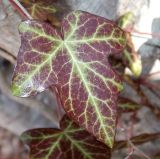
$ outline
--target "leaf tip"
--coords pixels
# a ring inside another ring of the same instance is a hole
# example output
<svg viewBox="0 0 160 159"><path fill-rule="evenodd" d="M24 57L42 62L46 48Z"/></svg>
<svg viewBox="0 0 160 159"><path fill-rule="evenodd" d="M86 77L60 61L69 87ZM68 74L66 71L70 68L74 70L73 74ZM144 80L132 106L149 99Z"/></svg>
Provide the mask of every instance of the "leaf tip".
<svg viewBox="0 0 160 159"><path fill-rule="evenodd" d="M21 86L17 85L14 83L12 83L11 87L11 91L13 96L22 97L26 97L29 95L26 95L26 94Z"/></svg>
<svg viewBox="0 0 160 159"><path fill-rule="evenodd" d="M31 21L32 20L27 20L22 22L21 22L18 27L19 32L22 33L26 31L27 30L27 26L30 25Z"/></svg>
<svg viewBox="0 0 160 159"><path fill-rule="evenodd" d="M107 136L110 137L106 139L105 144L111 149L112 149L114 145L115 132L114 130L114 135L109 136L111 135Z"/></svg>
<svg viewBox="0 0 160 159"><path fill-rule="evenodd" d="M11 87L11 91L14 96L20 96L21 94L21 92L20 87L13 83L12 83Z"/></svg>
<svg viewBox="0 0 160 159"><path fill-rule="evenodd" d="M105 144L111 149L112 149L114 145L114 141L112 140L108 141L108 139Z"/></svg>
<svg viewBox="0 0 160 159"><path fill-rule="evenodd" d="M140 59L137 59L135 62L131 63L131 70L133 73L135 77L139 77L142 71L142 64Z"/></svg>

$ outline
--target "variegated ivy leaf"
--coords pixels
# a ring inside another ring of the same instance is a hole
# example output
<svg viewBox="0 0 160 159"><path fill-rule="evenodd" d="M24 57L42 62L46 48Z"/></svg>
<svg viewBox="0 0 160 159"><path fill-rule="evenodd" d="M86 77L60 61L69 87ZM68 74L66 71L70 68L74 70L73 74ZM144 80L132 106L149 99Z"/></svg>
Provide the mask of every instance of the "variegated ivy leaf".
<svg viewBox="0 0 160 159"><path fill-rule="evenodd" d="M19 28L22 42L18 56L18 59L13 78L12 91L14 95L25 97L42 91L50 86L54 85L58 91L59 97L64 108L69 117L92 134L97 137L98 140L102 141L111 147L113 146L115 132L117 95L122 88L121 81L114 71L112 69L108 61L108 57L110 54L119 53L125 45L125 41L124 32L112 22L101 17L80 11L75 11L68 14L64 19L61 26L61 33L60 33L48 24L35 21L26 21L20 24Z"/></svg>
<svg viewBox="0 0 160 159"><path fill-rule="evenodd" d="M24 133L22 136L23 141L27 143L30 148L30 159L110 159L111 154L110 153L110 149L104 144L96 140L96 138L92 136L87 132L83 129L78 126L74 123L69 120L66 116L64 116L60 123L61 127L62 130L54 129L53 128L39 129L30 130Z"/></svg>
<svg viewBox="0 0 160 159"><path fill-rule="evenodd" d="M69 12L68 11L68 7L67 9L63 7L56 1L58 0L35 0L20 0L21 3L26 9L29 13L32 18L35 19L39 19L39 20L48 22L53 25L57 27L60 27L60 22L65 13ZM64 4L63 5L64 7Z"/></svg>
<svg viewBox="0 0 160 159"><path fill-rule="evenodd" d="M135 102L130 99L123 97L119 97L118 100L118 108L119 112L131 112L136 111L141 108L141 104L140 106L139 104Z"/></svg>
<svg viewBox="0 0 160 159"><path fill-rule="evenodd" d="M133 145L138 145L146 143L146 142L150 142L156 140L160 140L160 134L159 132L157 133L149 133L151 134L147 133L141 134L137 136L135 136L131 138L130 139L131 143L135 144ZM128 141L122 140L121 141L117 141L114 146L114 149L121 149L127 147L129 145Z"/></svg>

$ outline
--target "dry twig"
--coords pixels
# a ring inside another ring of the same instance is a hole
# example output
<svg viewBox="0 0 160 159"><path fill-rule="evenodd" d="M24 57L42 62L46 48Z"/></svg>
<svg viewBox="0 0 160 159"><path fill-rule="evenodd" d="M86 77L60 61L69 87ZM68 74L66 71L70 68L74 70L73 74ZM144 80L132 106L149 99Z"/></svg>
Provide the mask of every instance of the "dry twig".
<svg viewBox="0 0 160 159"><path fill-rule="evenodd" d="M16 62L16 57L12 54L8 52L2 48L0 48L0 56L13 64L17 63Z"/></svg>

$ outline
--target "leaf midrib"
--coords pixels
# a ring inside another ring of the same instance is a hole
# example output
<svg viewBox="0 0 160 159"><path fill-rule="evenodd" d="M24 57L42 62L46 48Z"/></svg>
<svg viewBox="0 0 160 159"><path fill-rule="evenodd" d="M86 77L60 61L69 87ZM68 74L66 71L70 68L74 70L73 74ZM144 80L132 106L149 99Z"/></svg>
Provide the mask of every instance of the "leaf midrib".
<svg viewBox="0 0 160 159"><path fill-rule="evenodd" d="M86 82L85 81L84 75L83 74L76 61L78 61L76 57L71 53L69 48L67 44L68 43L64 43L65 46L68 51L69 54L72 60L78 71L81 78L88 93L88 95L91 99L94 105L96 112L96 113L101 124L100 123L100 128L102 128L104 133L106 134L107 142L105 139L105 142L109 144L111 147L112 145L112 143L108 135L107 131L104 126L105 124L103 121L103 119L101 119L101 115L102 117L101 113L100 113L95 101L89 87L88 87Z"/></svg>
<svg viewBox="0 0 160 159"><path fill-rule="evenodd" d="M90 154L86 152L84 148L79 144L78 143L78 142L74 140L74 139L69 136L71 135L65 134L66 138L79 150L82 154L84 154L85 157L87 157L87 159L93 159L93 158Z"/></svg>

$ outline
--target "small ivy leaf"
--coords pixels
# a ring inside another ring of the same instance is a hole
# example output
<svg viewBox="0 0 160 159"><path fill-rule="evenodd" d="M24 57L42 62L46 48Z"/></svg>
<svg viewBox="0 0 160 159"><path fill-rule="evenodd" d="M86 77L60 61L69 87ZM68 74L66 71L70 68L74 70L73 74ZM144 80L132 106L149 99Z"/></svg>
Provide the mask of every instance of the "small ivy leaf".
<svg viewBox="0 0 160 159"><path fill-rule="evenodd" d="M128 12L123 15L119 17L117 21L118 25L119 26L124 29L132 29L134 24L135 19L135 15L131 12Z"/></svg>
<svg viewBox="0 0 160 159"><path fill-rule="evenodd" d="M142 63L141 58L133 49L131 54L130 50L131 52L131 46L129 46L129 43L127 47L126 45L126 49L124 51L124 59L123 59L126 64L128 64L129 67L134 76L137 78L141 75L142 69Z"/></svg>
<svg viewBox="0 0 160 159"><path fill-rule="evenodd" d="M160 139L160 133L149 133L151 134L147 133L143 133L145 134L141 134L137 136L132 137L130 140L134 145L138 145L143 144L147 142L149 142L155 140ZM128 146L128 141L122 140L123 141L119 141L115 142L114 149L120 149L124 148Z"/></svg>
<svg viewBox="0 0 160 159"><path fill-rule="evenodd" d="M60 125L62 130L48 128L46 129L36 129L30 130L22 134L22 139L30 148L30 158L35 159L43 159L41 158L50 159L101 159L110 159L111 155L111 152L109 148L104 144L96 140L96 138L92 136L87 132L68 119L65 115L61 121Z"/></svg>
<svg viewBox="0 0 160 159"><path fill-rule="evenodd" d="M20 0L21 3L26 9L29 13L33 19L39 19L39 20L48 22L54 26L59 27L60 27L60 24L61 20L64 15L64 14L68 12L68 8L67 7L65 8L59 5L58 4L57 0L44 0L46 1L40 0L32 1L24 0Z"/></svg>
<svg viewBox="0 0 160 159"><path fill-rule="evenodd" d="M127 32L126 31L127 44L125 50L124 48L124 53L122 58L125 64L128 66L135 77L139 77L142 71L142 63L140 55L135 51L134 45L132 41L131 34ZM131 29L129 30L133 29L133 28L135 17L132 12L128 12L122 16L117 20L118 26L122 28L123 29Z"/></svg>
<svg viewBox="0 0 160 159"><path fill-rule="evenodd" d="M112 147L114 142L116 117L116 112L117 96L119 92L123 87L120 79L112 69L108 61L108 55L119 53L125 46L125 35L123 31L112 22L101 17L80 11L74 11L67 15L63 20L61 28L62 32L60 33L48 24L35 21L28 21L21 23L19 28L21 35L22 42L18 56L18 61L15 70L13 78L12 91L14 95L26 97L27 96L35 94L42 91L50 86L54 85L58 91L60 100L68 116L95 136L101 141Z"/></svg>
<svg viewBox="0 0 160 159"><path fill-rule="evenodd" d="M131 112L136 111L141 108L141 104L140 106L139 104L135 102L130 99L123 97L119 97L118 100L118 108L119 112Z"/></svg>

